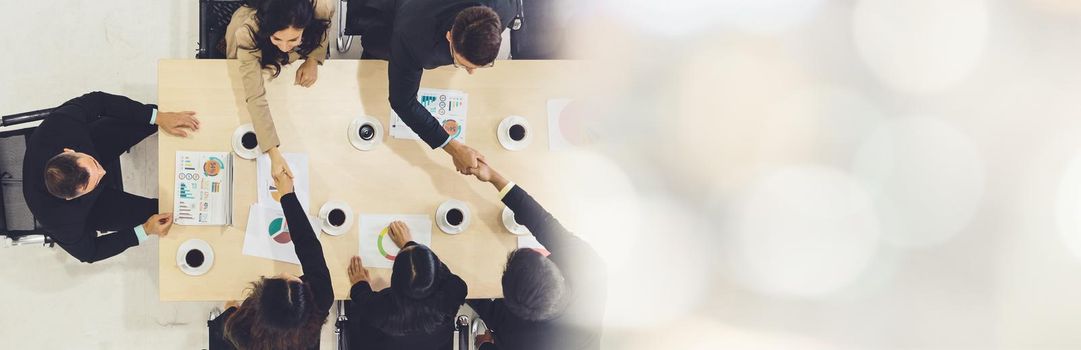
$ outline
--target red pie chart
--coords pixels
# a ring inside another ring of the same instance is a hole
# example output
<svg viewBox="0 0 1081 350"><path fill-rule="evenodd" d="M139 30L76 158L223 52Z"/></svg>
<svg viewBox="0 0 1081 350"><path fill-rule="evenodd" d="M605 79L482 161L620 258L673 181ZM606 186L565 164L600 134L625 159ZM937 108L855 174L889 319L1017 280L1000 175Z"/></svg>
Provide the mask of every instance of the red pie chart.
<svg viewBox="0 0 1081 350"><path fill-rule="evenodd" d="M286 244L291 242L291 237L288 228L287 223L284 218L274 218L268 226L268 233L271 238L276 242L280 244Z"/></svg>

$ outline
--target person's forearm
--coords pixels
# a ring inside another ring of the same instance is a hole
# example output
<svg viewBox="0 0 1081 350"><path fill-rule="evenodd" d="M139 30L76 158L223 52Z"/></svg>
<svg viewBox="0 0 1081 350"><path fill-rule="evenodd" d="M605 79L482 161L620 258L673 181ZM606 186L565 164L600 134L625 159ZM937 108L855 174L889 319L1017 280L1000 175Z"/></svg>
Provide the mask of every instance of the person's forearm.
<svg viewBox="0 0 1081 350"><path fill-rule="evenodd" d="M497 191L502 191L509 183L509 181L496 171L492 170L492 174L489 182L494 186Z"/></svg>

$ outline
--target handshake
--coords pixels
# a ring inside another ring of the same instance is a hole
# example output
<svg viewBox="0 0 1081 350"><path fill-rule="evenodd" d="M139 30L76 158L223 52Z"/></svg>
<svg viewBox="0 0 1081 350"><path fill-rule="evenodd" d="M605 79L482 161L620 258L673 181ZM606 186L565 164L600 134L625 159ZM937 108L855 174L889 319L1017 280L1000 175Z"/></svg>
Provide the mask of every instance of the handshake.
<svg viewBox="0 0 1081 350"><path fill-rule="evenodd" d="M496 185L497 189L501 189L506 182L499 173L495 171L487 164L484 156L474 149L456 140L451 140L443 149L452 156L455 167L458 172L464 175L472 175L482 182L488 182Z"/></svg>

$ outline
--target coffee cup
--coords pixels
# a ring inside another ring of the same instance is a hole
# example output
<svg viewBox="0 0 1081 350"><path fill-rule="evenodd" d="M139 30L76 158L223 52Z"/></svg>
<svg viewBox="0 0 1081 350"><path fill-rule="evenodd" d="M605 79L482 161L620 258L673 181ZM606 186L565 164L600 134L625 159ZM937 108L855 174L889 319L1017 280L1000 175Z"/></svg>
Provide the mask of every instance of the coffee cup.
<svg viewBox="0 0 1081 350"><path fill-rule="evenodd" d="M182 272L188 275L197 276L204 274L213 266L214 260L214 253L210 245L206 241L198 239L190 239L182 243L178 248L176 256L176 261L177 265Z"/></svg>
<svg viewBox="0 0 1081 350"><path fill-rule="evenodd" d="M502 146L507 150L516 151L526 148L529 144L532 138L532 133L528 121L524 118L520 116L509 116L502 121L499 125L497 133L497 138Z"/></svg>
<svg viewBox="0 0 1081 350"><path fill-rule="evenodd" d="M347 137L353 147L359 150L366 151L374 149L382 140L384 131L382 125L377 119L366 116L361 116L356 118L351 122L347 131Z"/></svg>
<svg viewBox="0 0 1081 350"><path fill-rule="evenodd" d="M240 157L244 159L254 159L260 155L259 143L257 135L252 124L249 123L241 125L234 131L232 143L233 151Z"/></svg>
<svg viewBox="0 0 1081 350"><path fill-rule="evenodd" d="M319 217L321 220L322 231L330 235L341 235L349 230L353 222L353 216L351 207L344 202L338 201L329 201L322 206L319 212Z"/></svg>
<svg viewBox="0 0 1081 350"><path fill-rule="evenodd" d="M196 269L200 268L204 264L206 257L205 253L198 249L192 249L187 251L184 259L185 263L185 267L192 269Z"/></svg>
<svg viewBox="0 0 1081 350"><path fill-rule="evenodd" d="M456 234L464 231L469 226L471 213L465 202L452 199L443 203L439 208L436 213L437 226L446 233L451 234Z"/></svg>

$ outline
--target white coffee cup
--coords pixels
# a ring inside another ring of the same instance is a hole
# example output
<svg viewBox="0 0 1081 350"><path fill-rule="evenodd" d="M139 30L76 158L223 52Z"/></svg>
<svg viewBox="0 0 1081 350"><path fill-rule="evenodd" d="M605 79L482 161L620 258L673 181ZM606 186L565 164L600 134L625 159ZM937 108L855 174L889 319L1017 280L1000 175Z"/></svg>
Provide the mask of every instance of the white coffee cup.
<svg viewBox="0 0 1081 350"><path fill-rule="evenodd" d="M327 201L321 208L319 214L321 221L321 225L322 231L330 235L336 236L346 233L351 227L354 220L351 207L347 203L340 201Z"/></svg>
<svg viewBox="0 0 1081 350"><path fill-rule="evenodd" d="M438 227L444 232L448 234L457 234L463 232L469 225L471 221L471 211L466 203L455 199L451 199L442 203L436 212L436 222Z"/></svg>
<svg viewBox="0 0 1081 350"><path fill-rule="evenodd" d="M368 151L373 149L382 142L384 132L382 124L376 119L368 116L361 116L354 119L350 124L347 130L347 137L353 147L362 151Z"/></svg>
<svg viewBox="0 0 1081 350"><path fill-rule="evenodd" d="M247 159L256 159L261 153L259 146L257 137L252 124L248 123L239 126L234 132L233 136L232 145L234 151L240 158Z"/></svg>

